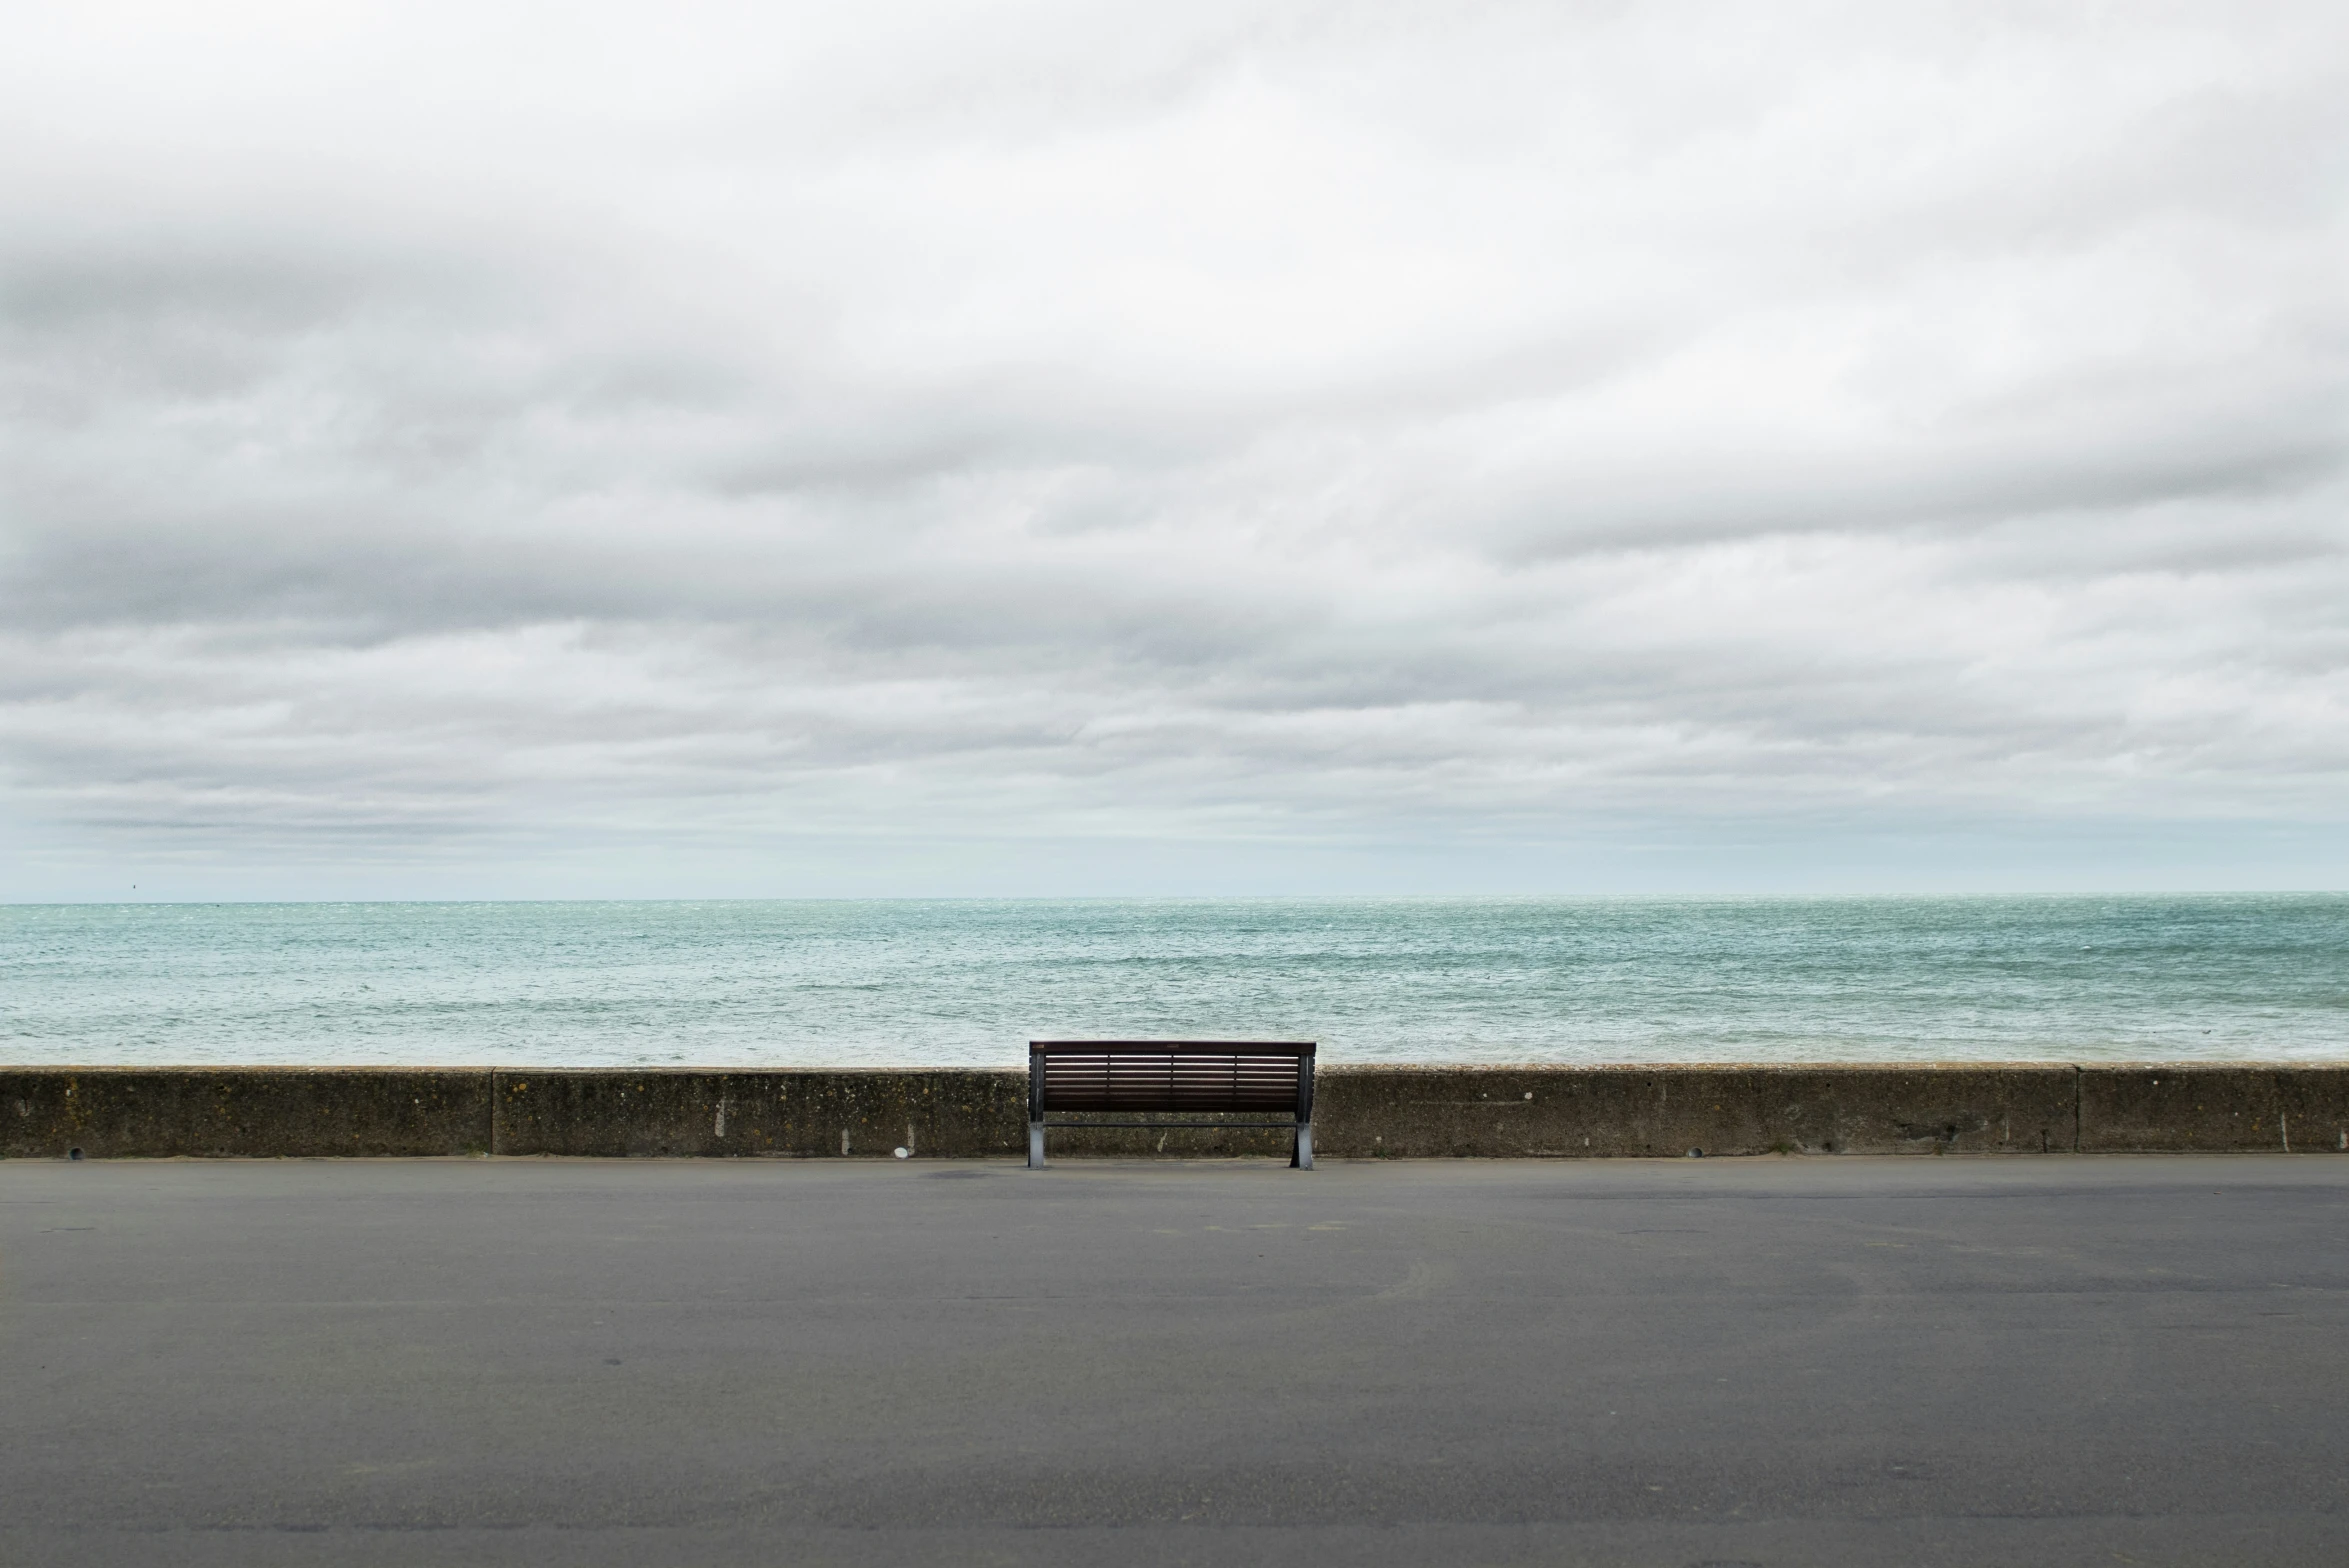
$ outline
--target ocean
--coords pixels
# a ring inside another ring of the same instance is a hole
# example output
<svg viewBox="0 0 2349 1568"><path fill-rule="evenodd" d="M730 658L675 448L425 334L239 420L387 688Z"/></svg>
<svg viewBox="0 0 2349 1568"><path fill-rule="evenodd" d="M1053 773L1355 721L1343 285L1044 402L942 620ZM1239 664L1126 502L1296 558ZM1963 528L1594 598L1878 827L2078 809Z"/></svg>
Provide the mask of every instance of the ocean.
<svg viewBox="0 0 2349 1568"><path fill-rule="evenodd" d="M325 1064L820 1066L1020 1066L1029 1037L1245 1037L1320 1040L1325 1063L2300 1060L2349 1058L2349 894L1986 898L1702 898L398 903L0 906L0 1065Z"/></svg>

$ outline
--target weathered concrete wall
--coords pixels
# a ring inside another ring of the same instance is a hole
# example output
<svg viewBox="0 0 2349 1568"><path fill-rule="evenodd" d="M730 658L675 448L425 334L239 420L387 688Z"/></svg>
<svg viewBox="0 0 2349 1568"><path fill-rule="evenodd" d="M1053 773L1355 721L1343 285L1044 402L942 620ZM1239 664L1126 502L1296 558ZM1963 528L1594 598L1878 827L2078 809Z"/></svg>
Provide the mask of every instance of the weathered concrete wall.
<svg viewBox="0 0 2349 1568"><path fill-rule="evenodd" d="M1789 1153L2000 1153L2246 1150L2349 1153L2349 1067L1964 1066L1937 1067L1331 1068L1319 1074L1316 1150L1331 1157L1558 1157ZM0 1157L419 1155L889 1157L898 1146L924 1157L1024 1157L1024 1071L799 1071L192 1068L173 1069L0 1069ZM1052 1155L1286 1154L1285 1133L1211 1130L1055 1132Z"/></svg>
<svg viewBox="0 0 2349 1568"><path fill-rule="evenodd" d="M2081 1073L2082 1149L2093 1151L2251 1150L2349 1152L2349 1072L2336 1068L2204 1066L2087 1067Z"/></svg>
<svg viewBox="0 0 2349 1568"><path fill-rule="evenodd" d="M1530 1069L1482 1068L1382 1068L1326 1071L1317 1087L1316 1144L1338 1156L1636 1156L1783 1153L2070 1152L2077 1138L2077 1073L2064 1066L1907 1068L1809 1067Z"/></svg>
<svg viewBox="0 0 2349 1568"><path fill-rule="evenodd" d="M137 1156L300 1156L431 1155L489 1152L493 1136L489 1073L479 1070L214 1068L154 1069L0 1069L0 1157L65 1157L77 1148L90 1158Z"/></svg>
<svg viewBox="0 0 2349 1568"><path fill-rule="evenodd" d="M691 1155L891 1156L897 1146L924 1156L1025 1156L1025 1074L981 1071L502 1071L496 1072L496 1151L503 1154L625 1156Z"/></svg>

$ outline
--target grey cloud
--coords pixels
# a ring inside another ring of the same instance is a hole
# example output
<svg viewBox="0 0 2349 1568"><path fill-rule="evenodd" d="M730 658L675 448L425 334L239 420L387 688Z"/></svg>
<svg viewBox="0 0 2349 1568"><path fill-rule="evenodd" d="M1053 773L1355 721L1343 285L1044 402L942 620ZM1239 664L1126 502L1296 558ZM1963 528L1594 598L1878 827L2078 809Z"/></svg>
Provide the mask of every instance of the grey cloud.
<svg viewBox="0 0 2349 1568"><path fill-rule="evenodd" d="M1227 838L1412 833L1480 842L1747 820L1798 837L1840 820L2338 819L2349 758L2349 549L2338 89L2322 7L2177 8L2132 30L2000 13L1973 30L1805 9L1715 47L1727 10L1499 7L1208 11L1134 27L1051 8L936 25L911 12L722 23L710 43L620 10L587 21L646 41L640 78L558 51L557 74L503 96L453 68L412 106L358 76L258 87L179 147L133 62L45 41L60 85L24 86L33 121L116 112L119 146L58 138L39 188L88 178L101 218L27 199L0 254L5 524L0 527L0 745L12 814L75 833L239 861L479 842L761 843L794 836ZM396 60L455 23L430 9L385 24Z"/></svg>

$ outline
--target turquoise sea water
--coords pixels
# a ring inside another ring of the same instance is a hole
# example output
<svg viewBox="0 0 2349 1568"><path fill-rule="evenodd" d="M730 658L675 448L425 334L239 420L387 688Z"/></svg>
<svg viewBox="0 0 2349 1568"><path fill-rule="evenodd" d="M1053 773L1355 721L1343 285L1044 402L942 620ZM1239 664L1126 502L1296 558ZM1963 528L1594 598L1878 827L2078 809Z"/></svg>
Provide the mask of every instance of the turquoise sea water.
<svg viewBox="0 0 2349 1568"><path fill-rule="evenodd" d="M1524 1062L2254 1059L2349 1059L2349 895L2047 898L775 902L0 906L0 1064L309 1063L824 1065L1019 1065L1028 1037L1277 1037L1321 1040L1327 1061Z"/></svg>

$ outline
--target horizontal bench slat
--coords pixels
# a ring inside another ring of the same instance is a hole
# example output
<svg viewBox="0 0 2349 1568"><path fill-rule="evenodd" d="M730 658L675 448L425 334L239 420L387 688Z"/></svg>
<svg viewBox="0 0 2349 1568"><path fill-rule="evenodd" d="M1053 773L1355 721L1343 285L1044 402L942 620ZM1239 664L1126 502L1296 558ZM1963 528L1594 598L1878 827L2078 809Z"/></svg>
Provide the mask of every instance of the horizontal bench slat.
<svg viewBox="0 0 2349 1568"><path fill-rule="evenodd" d="M1292 1121L1277 1122L1169 1120L1131 1120L1109 1121L1083 1120L1051 1120L1038 1124L1051 1131L1067 1128L1106 1129L1144 1132L1165 1129L1186 1129L1294 1131L1296 1124Z"/></svg>
<svg viewBox="0 0 2349 1568"><path fill-rule="evenodd" d="M1107 1052L1165 1055L1216 1054L1287 1058L1313 1056L1318 1046L1311 1042L1085 1040L1081 1041L1030 1041L1031 1054L1100 1054Z"/></svg>

